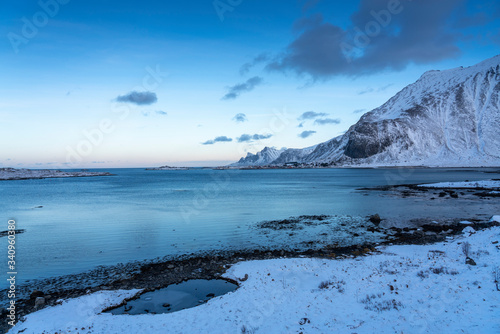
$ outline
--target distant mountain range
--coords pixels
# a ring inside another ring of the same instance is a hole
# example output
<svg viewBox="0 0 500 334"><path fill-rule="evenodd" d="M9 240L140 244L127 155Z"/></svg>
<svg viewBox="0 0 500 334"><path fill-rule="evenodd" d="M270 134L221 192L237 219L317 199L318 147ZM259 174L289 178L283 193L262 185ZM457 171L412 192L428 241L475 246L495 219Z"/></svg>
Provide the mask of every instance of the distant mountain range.
<svg viewBox="0 0 500 334"><path fill-rule="evenodd" d="M367 113L344 134L312 147L301 149L277 149L267 147L255 154L250 153L231 166L248 166L281 165L292 162L340 166L500 166L500 55L473 66L442 71L428 71L416 82L406 87L380 107Z"/></svg>

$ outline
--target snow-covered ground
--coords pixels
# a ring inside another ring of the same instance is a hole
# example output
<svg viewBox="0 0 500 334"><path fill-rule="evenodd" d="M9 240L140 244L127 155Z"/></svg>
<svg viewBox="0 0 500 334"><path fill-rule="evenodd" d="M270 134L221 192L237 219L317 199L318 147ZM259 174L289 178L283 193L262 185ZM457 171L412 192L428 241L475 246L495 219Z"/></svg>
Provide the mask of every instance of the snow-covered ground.
<svg viewBox="0 0 500 334"><path fill-rule="evenodd" d="M49 178L78 177L97 176L111 175L106 172L101 172L77 171L78 172L72 171L48 170L15 169L13 168L0 168L0 180L13 180L26 179Z"/></svg>
<svg viewBox="0 0 500 334"><path fill-rule="evenodd" d="M168 314L116 315L100 312L105 308L135 294L139 291L103 291L64 302L28 315L26 321L18 324L9 333L39 334L45 333L242 333L243 325L248 333L500 333L500 292L496 289L494 274L500 266L500 226L474 233L468 225L462 235L443 243L422 246L412 245L379 247L379 253L362 257L337 259L297 258L240 262L231 267L224 276L238 280L248 275L248 279L240 283L241 287L234 292L215 298L200 306ZM463 250L464 242L470 243L470 256L477 265L468 265ZM500 220L498 215L491 220Z"/></svg>
<svg viewBox="0 0 500 334"><path fill-rule="evenodd" d="M500 188L500 181L496 180L485 180L483 181L461 182L446 182L427 184L418 185L419 187L432 188L474 188L491 189L495 189Z"/></svg>

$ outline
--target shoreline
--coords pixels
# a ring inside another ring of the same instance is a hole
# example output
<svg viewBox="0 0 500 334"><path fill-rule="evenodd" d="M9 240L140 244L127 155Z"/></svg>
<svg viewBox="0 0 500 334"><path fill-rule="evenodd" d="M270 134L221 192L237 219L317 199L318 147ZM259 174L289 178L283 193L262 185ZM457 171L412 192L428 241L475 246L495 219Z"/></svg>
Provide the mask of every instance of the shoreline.
<svg viewBox="0 0 500 334"><path fill-rule="evenodd" d="M418 228L401 228L393 227L386 229L379 227L376 223L366 228L370 230L378 230L384 232L386 236L384 241L376 243L365 243L344 247L327 246L316 250L293 251L280 249L271 250L237 251L216 252L202 256L189 257L189 255L170 260L153 263L138 262L120 265L130 275L125 277L121 274L113 272L112 267L99 268L102 274L101 281L94 285L87 285L83 279L82 285L67 289L58 289L57 278L49 278L36 282L40 283L54 281L44 289L42 284L35 284L30 290L28 286L23 298L16 300L17 316L22 317L35 311L35 297L45 297L45 307L57 305L61 299L68 299L75 298L99 291L141 289L145 292L163 288L169 285L179 283L193 279L217 279L222 278L229 268L238 263L248 261L293 258L345 259L361 257L379 253L376 247L392 245L421 245L438 243L461 234L463 229L469 226L477 230L487 229L494 226L500 226L496 221L480 222L456 223L448 225L444 224L425 224ZM93 276L92 272L60 277L63 281ZM8 328L6 323L0 326L0 331L5 332Z"/></svg>
<svg viewBox="0 0 500 334"><path fill-rule="evenodd" d="M108 172L91 172L84 169L80 171L76 171L70 170L71 171L54 170L44 169L42 170L32 169L0 168L0 181L6 181L25 180L36 179L59 178L88 177L105 176L112 176L115 175Z"/></svg>

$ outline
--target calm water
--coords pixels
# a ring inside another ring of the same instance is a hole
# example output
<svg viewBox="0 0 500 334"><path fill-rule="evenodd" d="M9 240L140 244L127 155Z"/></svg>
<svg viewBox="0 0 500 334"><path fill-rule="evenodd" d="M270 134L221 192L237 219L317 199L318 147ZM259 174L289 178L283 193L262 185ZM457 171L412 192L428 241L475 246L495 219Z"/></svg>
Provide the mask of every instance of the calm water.
<svg viewBox="0 0 500 334"><path fill-rule="evenodd" d="M500 178L500 174L486 174L481 170L419 169L415 170L379 169L341 169L226 171L200 170L178 171L146 171L142 169L117 169L109 170L117 176L82 178L7 181L0 182L1 197L0 210L5 231L8 219L16 219L18 229L26 229L25 233L17 235L18 280L48 277L81 272L98 266L215 249L234 249L251 247L264 241L249 227L263 220L282 219L290 216L319 214L364 216L378 212L383 218L402 219L429 217L471 217L477 214L494 215L495 201L461 203L457 201L426 201L421 199L392 197L380 192L356 191L360 187L370 187L393 184L424 183L446 181L478 180ZM7 241L4 236L0 241L0 249L7 250ZM0 261L0 270L6 272L6 261ZM7 285L2 281L1 289Z"/></svg>

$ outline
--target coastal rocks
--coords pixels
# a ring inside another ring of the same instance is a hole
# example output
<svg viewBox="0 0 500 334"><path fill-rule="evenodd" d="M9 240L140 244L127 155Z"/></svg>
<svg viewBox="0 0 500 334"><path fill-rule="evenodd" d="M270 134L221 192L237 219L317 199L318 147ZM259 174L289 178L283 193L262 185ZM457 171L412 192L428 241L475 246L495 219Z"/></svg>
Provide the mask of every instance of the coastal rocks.
<svg viewBox="0 0 500 334"><path fill-rule="evenodd" d="M44 307L45 305L45 298L43 297L36 297L35 301L35 305L34 306L36 310L37 310Z"/></svg>
<svg viewBox="0 0 500 334"><path fill-rule="evenodd" d="M36 290L34 291L30 294L30 300L33 300L39 297L44 297L45 294L41 291Z"/></svg>
<svg viewBox="0 0 500 334"><path fill-rule="evenodd" d="M380 218L379 214L375 214L369 217L369 221L378 226L381 222L381 216Z"/></svg>
<svg viewBox="0 0 500 334"><path fill-rule="evenodd" d="M476 266L476 263L472 258L468 257L466 258L466 262L465 262L467 265Z"/></svg>
<svg viewBox="0 0 500 334"><path fill-rule="evenodd" d="M0 237L8 236L9 235L9 231L7 230L3 231L0 232ZM25 232L25 229L18 229L14 230L15 234L20 234Z"/></svg>

